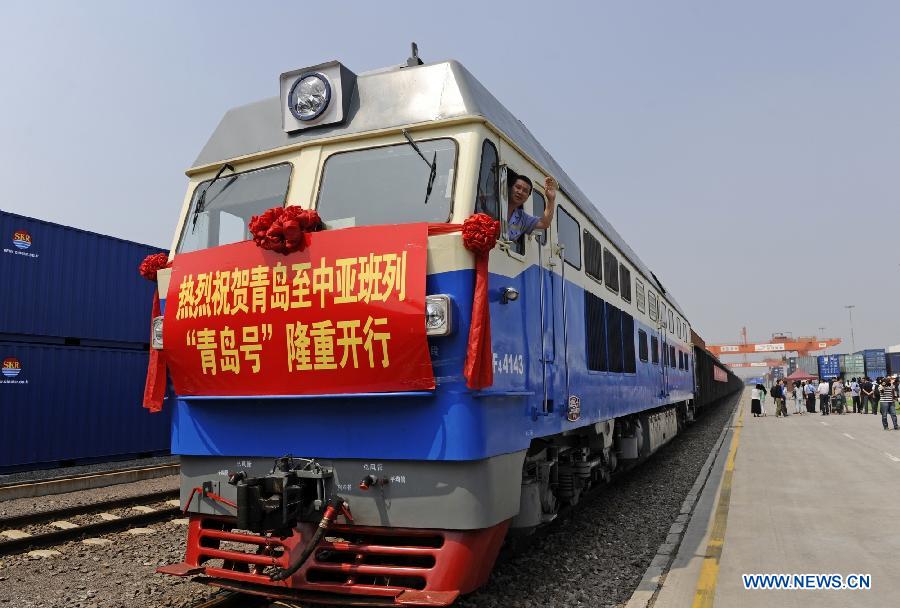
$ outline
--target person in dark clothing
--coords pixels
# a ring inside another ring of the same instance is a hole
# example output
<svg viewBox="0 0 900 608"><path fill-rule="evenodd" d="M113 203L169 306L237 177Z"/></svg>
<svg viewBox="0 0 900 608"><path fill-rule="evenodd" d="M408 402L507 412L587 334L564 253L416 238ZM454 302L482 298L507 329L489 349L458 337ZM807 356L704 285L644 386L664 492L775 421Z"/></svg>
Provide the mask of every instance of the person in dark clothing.
<svg viewBox="0 0 900 608"><path fill-rule="evenodd" d="M848 387L850 391L850 396L852 400L853 412L856 413L861 413L860 384L855 376L849 384Z"/></svg>
<svg viewBox="0 0 900 608"><path fill-rule="evenodd" d="M861 394L861 405L860 412L866 415L870 406L871 406L872 414L877 414L877 408L873 383L871 381L868 377L864 377L862 383L860 384Z"/></svg>
<svg viewBox="0 0 900 608"><path fill-rule="evenodd" d="M806 407L808 413L815 413L815 407L816 385L812 380L806 383L804 388L804 392L806 399Z"/></svg>
<svg viewBox="0 0 900 608"><path fill-rule="evenodd" d="M823 378L820 382L817 388L817 392L819 397L820 409L822 415L829 415L829 405L830 387L828 382Z"/></svg>
<svg viewBox="0 0 900 608"><path fill-rule="evenodd" d="M770 393L775 400L776 408L776 417L782 416L787 417L788 416L785 401L786 394L783 380L780 380L772 386Z"/></svg>

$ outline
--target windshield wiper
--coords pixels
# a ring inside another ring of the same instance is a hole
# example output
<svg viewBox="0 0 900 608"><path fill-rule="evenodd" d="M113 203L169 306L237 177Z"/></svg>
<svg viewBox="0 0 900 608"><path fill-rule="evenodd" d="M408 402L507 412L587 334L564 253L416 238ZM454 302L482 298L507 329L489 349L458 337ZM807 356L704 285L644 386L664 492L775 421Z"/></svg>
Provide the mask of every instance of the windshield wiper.
<svg viewBox="0 0 900 608"><path fill-rule="evenodd" d="M207 192L214 182L220 178L224 170L228 169L234 173L234 167L226 162L219 170L212 180L210 181L200 194L196 203L192 219L192 233L195 231L197 219L200 213L204 210ZM231 181L233 182L236 177Z"/></svg>
<svg viewBox="0 0 900 608"><path fill-rule="evenodd" d="M436 176L436 150L431 162L429 162L417 144L412 138L407 130L403 128L402 133L409 143L430 169L429 177L426 190L426 195L424 203L427 205L434 183Z"/></svg>

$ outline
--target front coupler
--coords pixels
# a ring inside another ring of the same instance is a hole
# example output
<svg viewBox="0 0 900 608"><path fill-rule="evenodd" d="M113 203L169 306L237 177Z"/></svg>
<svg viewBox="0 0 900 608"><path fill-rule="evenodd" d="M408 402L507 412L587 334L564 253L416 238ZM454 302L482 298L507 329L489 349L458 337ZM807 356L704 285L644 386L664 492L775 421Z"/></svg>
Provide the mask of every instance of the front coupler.
<svg viewBox="0 0 900 608"><path fill-rule="evenodd" d="M263 477L250 478L242 471L229 475L229 484L235 486L237 498L236 506L237 516L236 528L259 533L289 533L300 522L318 522L322 517L328 496L332 495L333 469L310 459L297 459L287 456L276 460L271 472Z"/></svg>

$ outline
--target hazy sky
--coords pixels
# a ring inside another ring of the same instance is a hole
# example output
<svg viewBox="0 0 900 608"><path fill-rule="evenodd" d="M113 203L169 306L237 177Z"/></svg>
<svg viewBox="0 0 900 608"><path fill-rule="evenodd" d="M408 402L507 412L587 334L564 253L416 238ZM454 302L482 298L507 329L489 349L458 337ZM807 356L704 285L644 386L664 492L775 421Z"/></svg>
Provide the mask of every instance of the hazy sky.
<svg viewBox="0 0 900 608"><path fill-rule="evenodd" d="M350 3L312 2L4 2L0 2L0 168L2 209L168 248L187 183L184 174L227 109L277 94L280 72L338 58L357 73L404 62L413 39L425 61L457 58L529 127L677 298L700 333L710 342L736 341L745 324L752 339L764 339L777 330L806 336L820 329L847 342L831 352L851 351L846 304L853 304L857 349L900 343L900 215L897 192L900 162L900 2L759 1L555 2Z"/></svg>

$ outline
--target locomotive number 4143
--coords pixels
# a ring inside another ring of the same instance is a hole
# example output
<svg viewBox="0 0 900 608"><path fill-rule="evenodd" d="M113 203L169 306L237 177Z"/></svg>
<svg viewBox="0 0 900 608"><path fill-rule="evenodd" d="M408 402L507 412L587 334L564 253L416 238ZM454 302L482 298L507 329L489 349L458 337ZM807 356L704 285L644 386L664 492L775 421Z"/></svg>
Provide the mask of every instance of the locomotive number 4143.
<svg viewBox="0 0 900 608"><path fill-rule="evenodd" d="M493 368L495 373L524 375L524 358L522 354L499 353L493 352Z"/></svg>

